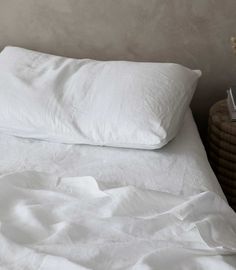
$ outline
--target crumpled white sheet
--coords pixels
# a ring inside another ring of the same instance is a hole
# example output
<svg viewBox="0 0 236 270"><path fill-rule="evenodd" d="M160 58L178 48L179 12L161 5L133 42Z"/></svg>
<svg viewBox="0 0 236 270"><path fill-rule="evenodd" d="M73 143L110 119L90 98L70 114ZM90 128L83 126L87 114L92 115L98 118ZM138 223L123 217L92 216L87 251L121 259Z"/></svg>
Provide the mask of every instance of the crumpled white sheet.
<svg viewBox="0 0 236 270"><path fill-rule="evenodd" d="M230 207L215 193L208 191L189 197L178 196L158 191L151 191L131 186L101 190L93 177L60 178L34 172L25 172L2 176L0 180L0 269L74 270L79 269L110 270L115 269L119 270L190 269L236 269L236 215Z"/></svg>

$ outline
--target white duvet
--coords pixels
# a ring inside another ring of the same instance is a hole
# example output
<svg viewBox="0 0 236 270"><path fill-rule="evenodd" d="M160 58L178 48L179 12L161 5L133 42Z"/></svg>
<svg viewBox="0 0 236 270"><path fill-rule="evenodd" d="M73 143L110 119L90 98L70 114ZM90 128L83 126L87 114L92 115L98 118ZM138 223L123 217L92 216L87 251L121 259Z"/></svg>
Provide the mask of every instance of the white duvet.
<svg viewBox="0 0 236 270"><path fill-rule="evenodd" d="M176 269L214 269L236 269L236 215L220 197L209 190L190 197L179 196L157 191L152 191L131 186L101 190L93 177L67 178L59 178L33 172L25 172L1 176L0 184L0 269L18 270L23 269L58 270L92 269L96 270L127 269L131 270Z"/></svg>

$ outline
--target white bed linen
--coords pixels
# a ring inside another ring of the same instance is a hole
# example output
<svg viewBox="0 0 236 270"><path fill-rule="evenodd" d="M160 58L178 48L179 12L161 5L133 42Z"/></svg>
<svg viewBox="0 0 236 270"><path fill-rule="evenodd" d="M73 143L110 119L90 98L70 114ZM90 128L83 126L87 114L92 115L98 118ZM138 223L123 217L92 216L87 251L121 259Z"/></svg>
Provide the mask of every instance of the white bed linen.
<svg viewBox="0 0 236 270"><path fill-rule="evenodd" d="M28 269L33 270L145 270L181 270L185 269L200 270L231 270L236 268L236 215L226 202L213 192L207 191L191 197L178 196L158 191L151 191L130 186L110 189L101 191L95 179L91 177L73 178L57 178L32 172L10 175L0 178L0 219L1 223L0 238L0 268L10 270Z"/></svg>
<svg viewBox="0 0 236 270"><path fill-rule="evenodd" d="M53 142L76 144L102 145L131 148L152 149L160 148L176 136L197 85L197 81L201 75L201 71L194 71L178 64L119 61L98 61L87 59L74 59L51 55L16 47L6 47L0 54L0 131L8 134L26 138L40 139Z"/></svg>
<svg viewBox="0 0 236 270"><path fill-rule="evenodd" d="M88 146L72 146L22 139L0 134L0 150L1 154L0 171L1 175L0 180L0 269L15 270L26 269L35 270L143 270L183 270L187 269L200 270L229 270L236 269L236 215L224 200L224 196L214 175L210 168L190 111L185 116L184 125L178 137L161 150L151 151Z"/></svg>
<svg viewBox="0 0 236 270"><path fill-rule="evenodd" d="M133 185L138 187L168 192L174 194L192 195L203 191L210 190L215 192L224 197L218 182L210 167L190 110L186 114L183 126L177 138L161 149L153 151L90 146L84 145L69 145L45 142L34 140L24 139L0 134L0 151L1 155L0 170L0 174L4 174L28 170L50 173L55 176L93 176L98 182L102 189L120 186Z"/></svg>

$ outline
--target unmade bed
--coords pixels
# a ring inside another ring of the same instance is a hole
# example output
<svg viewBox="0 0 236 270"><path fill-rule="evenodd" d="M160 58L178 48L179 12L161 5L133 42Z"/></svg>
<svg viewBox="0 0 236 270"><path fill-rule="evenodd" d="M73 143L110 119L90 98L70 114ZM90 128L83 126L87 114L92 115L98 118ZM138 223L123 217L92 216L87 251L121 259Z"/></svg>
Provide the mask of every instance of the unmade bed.
<svg viewBox="0 0 236 270"><path fill-rule="evenodd" d="M52 56L22 49L10 47L5 49L0 56L0 269L15 270L76 270L182 270L186 269L229 270L236 269L236 215L230 207L210 166L196 127L189 105L201 72L170 63L140 63L120 61L103 62L88 59L78 60Z"/></svg>

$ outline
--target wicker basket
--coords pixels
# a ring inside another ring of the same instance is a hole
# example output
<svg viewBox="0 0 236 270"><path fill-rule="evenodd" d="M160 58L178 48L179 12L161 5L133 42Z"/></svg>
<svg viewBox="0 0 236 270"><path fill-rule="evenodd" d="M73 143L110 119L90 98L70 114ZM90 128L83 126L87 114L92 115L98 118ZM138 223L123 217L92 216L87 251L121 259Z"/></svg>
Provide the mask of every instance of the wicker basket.
<svg viewBox="0 0 236 270"><path fill-rule="evenodd" d="M209 116L208 129L208 153L210 162L220 183L229 203L234 210L236 210L236 122L232 122L229 117L228 109L226 100L221 100L212 106L210 110Z"/></svg>

